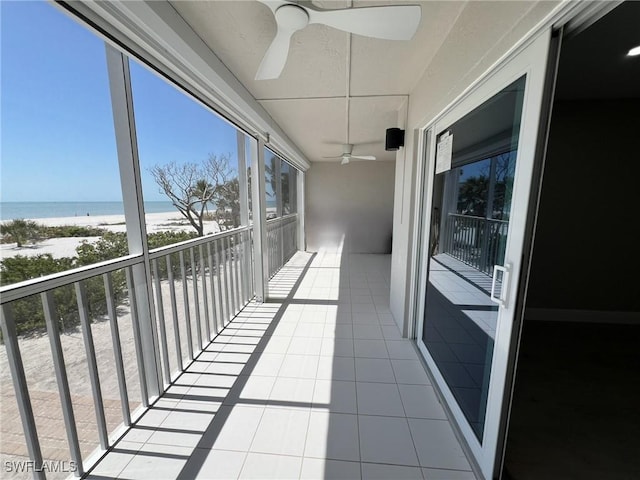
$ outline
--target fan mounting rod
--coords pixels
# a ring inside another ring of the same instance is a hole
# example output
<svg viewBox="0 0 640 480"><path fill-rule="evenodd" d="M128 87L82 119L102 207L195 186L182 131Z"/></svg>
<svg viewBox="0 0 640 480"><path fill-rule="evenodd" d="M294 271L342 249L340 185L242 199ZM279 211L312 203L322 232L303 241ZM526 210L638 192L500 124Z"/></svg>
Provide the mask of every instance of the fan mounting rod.
<svg viewBox="0 0 640 480"><path fill-rule="evenodd" d="M296 31L306 27L309 23L309 15L305 9L296 5L290 4L286 4L277 8L274 15L279 26L287 30Z"/></svg>

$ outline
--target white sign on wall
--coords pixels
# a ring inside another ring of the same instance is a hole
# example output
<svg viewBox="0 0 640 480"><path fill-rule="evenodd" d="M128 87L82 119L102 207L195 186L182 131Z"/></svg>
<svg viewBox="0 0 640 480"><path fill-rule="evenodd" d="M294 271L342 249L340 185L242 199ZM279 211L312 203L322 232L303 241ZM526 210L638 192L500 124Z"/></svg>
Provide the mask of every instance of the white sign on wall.
<svg viewBox="0 0 640 480"><path fill-rule="evenodd" d="M452 149L453 135L447 132L441 135L437 143L436 156L436 174L442 173L451 169L452 155Z"/></svg>

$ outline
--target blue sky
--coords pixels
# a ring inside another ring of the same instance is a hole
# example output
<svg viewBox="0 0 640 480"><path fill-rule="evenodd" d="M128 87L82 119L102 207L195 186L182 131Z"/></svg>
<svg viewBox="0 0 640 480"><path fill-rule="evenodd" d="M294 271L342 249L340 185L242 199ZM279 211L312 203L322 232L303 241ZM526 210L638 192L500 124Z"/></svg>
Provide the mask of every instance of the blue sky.
<svg viewBox="0 0 640 480"><path fill-rule="evenodd" d="M5 201L118 201L122 199L119 177L104 45L101 39L53 6L43 2L12 2L0 0L1 16L1 127L0 200ZM206 159L209 154L230 154L236 161L236 136L234 128L145 68L132 61L131 71L144 197L146 201L166 200L148 173L150 166L171 162L197 162Z"/></svg>

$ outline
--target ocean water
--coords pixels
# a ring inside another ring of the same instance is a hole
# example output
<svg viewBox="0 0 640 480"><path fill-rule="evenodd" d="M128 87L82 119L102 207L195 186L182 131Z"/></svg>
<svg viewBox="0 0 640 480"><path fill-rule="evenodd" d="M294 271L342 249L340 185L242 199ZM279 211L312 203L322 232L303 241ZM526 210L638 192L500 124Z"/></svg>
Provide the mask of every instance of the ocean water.
<svg viewBox="0 0 640 480"><path fill-rule="evenodd" d="M123 202L0 202L0 220L45 218L66 217L93 215L120 215L124 214ZM160 213L177 211L169 201L153 201L144 203L145 209L145 213Z"/></svg>

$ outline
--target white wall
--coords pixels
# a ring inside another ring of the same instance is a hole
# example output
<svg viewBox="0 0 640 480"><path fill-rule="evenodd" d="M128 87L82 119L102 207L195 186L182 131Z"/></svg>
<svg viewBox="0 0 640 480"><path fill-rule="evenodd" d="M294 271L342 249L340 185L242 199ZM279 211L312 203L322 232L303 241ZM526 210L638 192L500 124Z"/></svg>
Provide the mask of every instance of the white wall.
<svg viewBox="0 0 640 480"><path fill-rule="evenodd" d="M308 251L317 251L322 248L334 248L343 244L343 251L350 253L390 253L393 216L394 178L395 162L353 161L345 166L335 162L313 162L311 169L306 172L305 196L306 208L306 238Z"/></svg>
<svg viewBox="0 0 640 480"><path fill-rule="evenodd" d="M393 212L397 216L401 211L404 221L394 223L394 249L392 255L391 286L391 310L401 330L406 334L408 330L410 270L412 265L411 240L416 202L414 193L417 162L422 161L417 150L417 130L426 126L445 108L524 36L529 32L557 6L557 2L469 2L458 18L448 37L412 91L409 97L403 158L396 173L396 190L403 193L397 197Z"/></svg>

